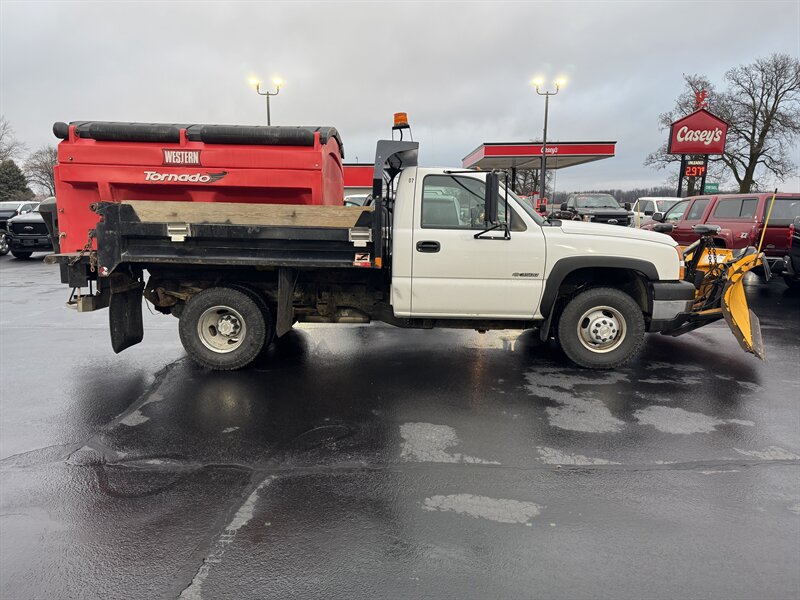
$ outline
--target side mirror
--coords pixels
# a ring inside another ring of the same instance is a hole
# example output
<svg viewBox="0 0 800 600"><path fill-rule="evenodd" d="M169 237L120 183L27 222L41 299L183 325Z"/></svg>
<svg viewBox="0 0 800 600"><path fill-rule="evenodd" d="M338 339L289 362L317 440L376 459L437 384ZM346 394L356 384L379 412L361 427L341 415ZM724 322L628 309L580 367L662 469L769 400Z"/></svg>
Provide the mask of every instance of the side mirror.
<svg viewBox="0 0 800 600"><path fill-rule="evenodd" d="M562 203L560 206L560 210L563 211L567 211L568 209L567 203Z"/></svg>
<svg viewBox="0 0 800 600"><path fill-rule="evenodd" d="M499 187L499 175L494 172L487 173L485 191L484 219L486 223L496 223L498 219Z"/></svg>
<svg viewBox="0 0 800 600"><path fill-rule="evenodd" d="M671 223L667 223L659 222L652 227L652 230L656 232L663 233L667 234L672 232L675 226Z"/></svg>
<svg viewBox="0 0 800 600"><path fill-rule="evenodd" d="M645 210L644 213L645 216L650 216L654 215L654 211L652 210Z"/></svg>
<svg viewBox="0 0 800 600"><path fill-rule="evenodd" d="M631 206L630 202L626 202L625 204L624 202L624 209L629 211L631 210Z"/></svg>
<svg viewBox="0 0 800 600"><path fill-rule="evenodd" d="M663 223L664 219L664 214L660 212L656 212L652 213L652 220L661 223Z"/></svg>

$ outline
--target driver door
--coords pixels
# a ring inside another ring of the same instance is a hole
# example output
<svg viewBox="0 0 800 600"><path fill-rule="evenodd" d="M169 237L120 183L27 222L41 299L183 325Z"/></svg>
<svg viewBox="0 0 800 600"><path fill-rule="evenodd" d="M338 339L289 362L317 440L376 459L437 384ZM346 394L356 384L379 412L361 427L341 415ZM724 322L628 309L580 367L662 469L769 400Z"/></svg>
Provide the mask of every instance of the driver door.
<svg viewBox="0 0 800 600"><path fill-rule="evenodd" d="M412 284L411 315L417 317L487 318L510 318L529 319L534 315L541 295L545 256L544 237L540 227L531 219L516 212L512 204L508 215L511 232L510 239L488 239L488 235L502 238L502 230L493 231L485 237L476 239L474 235L484 229L484 180L466 175L449 175L434 171L418 180L415 196L412 254ZM506 219L505 202L501 195L499 217L502 222Z"/></svg>

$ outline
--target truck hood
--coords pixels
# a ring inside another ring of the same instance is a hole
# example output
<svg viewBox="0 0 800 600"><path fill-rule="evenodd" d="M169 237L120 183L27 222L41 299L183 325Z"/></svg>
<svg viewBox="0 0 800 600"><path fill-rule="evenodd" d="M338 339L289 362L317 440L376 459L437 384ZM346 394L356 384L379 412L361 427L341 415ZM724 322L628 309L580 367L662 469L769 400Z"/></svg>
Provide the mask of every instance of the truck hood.
<svg viewBox="0 0 800 600"><path fill-rule="evenodd" d="M671 246L675 246L676 242L668 235L650 231L614 225L577 221L569 221L565 220L561 222L561 228L565 233L572 234L578 234L611 237L615 237L662 243Z"/></svg>
<svg viewBox="0 0 800 600"><path fill-rule="evenodd" d="M16 223L32 223L30 222L42 223L44 222L43 218L39 212L31 212L21 215L19 215L10 219L11 222Z"/></svg>

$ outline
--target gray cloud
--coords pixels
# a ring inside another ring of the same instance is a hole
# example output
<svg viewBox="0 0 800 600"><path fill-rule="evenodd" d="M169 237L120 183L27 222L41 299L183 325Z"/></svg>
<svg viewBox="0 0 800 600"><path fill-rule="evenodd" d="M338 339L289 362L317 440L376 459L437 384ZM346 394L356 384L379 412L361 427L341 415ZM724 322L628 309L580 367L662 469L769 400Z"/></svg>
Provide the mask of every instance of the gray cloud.
<svg viewBox="0 0 800 600"><path fill-rule="evenodd" d="M265 104L246 83L251 74L267 80L277 74L288 82L273 103L273 124L335 124L344 138L348 160L372 161L375 140L388 135L392 112L408 111L425 164L459 165L462 157L482 142L541 138L543 102L528 85L533 75L568 75L570 83L551 103L549 138L564 140L618 140L618 156L612 159L559 172L559 189L658 184L667 174L642 167L644 156L663 142L656 115L670 108L682 85L682 72L704 73L719 82L726 69L773 52L800 53L800 15L797 2L621 2L451 3L417 2L386 3L60 2L4 2L0 6L0 105L21 138L33 147L56 141L49 131L53 121L87 119L178 122L262 123ZM799 189L800 179L784 184L785 189Z"/></svg>

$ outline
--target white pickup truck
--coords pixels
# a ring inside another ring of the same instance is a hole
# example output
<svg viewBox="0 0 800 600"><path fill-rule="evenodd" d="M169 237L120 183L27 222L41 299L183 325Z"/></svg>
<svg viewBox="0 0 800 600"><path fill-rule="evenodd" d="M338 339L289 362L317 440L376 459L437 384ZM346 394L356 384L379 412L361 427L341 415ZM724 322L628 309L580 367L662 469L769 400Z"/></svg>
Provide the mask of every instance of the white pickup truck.
<svg viewBox="0 0 800 600"><path fill-rule="evenodd" d="M142 340L142 294L158 311L178 316L181 341L190 357L208 369L239 369L254 360L265 346L299 322L366 323L375 320L406 328L537 329L542 340L554 337L571 360L582 367L606 369L623 365L640 350L646 332L676 332L691 320L696 286L682 280L683 258L674 241L667 235L617 226L543 218L501 184L499 173L417 166L418 142L380 141L377 146L372 201L365 207L318 207L306 207L198 202L104 201L90 205L100 217L86 251L58 253L48 260L62 264L62 281L74 288L71 304L81 312L109 306L112 347L118 352ZM44 206L44 213L56 241L59 237L56 208ZM135 129L127 123L125 142L135 141Z"/></svg>

